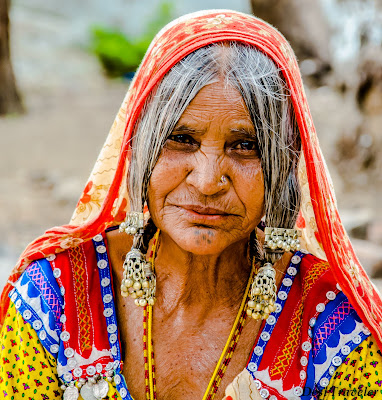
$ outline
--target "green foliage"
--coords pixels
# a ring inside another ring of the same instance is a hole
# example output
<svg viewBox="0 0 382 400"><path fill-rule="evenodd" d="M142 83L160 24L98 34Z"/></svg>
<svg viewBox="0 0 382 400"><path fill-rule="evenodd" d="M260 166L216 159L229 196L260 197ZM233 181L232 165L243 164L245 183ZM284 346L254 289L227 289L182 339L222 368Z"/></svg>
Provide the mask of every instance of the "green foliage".
<svg viewBox="0 0 382 400"><path fill-rule="evenodd" d="M163 2L154 13L155 17L148 23L144 34L137 38L131 38L119 31L109 28L94 26L90 29L92 34L91 41L91 49L99 59L107 75L111 77L117 77L126 75L135 71L139 65L148 47L156 33L167 23L173 18L173 4L168 2Z"/></svg>

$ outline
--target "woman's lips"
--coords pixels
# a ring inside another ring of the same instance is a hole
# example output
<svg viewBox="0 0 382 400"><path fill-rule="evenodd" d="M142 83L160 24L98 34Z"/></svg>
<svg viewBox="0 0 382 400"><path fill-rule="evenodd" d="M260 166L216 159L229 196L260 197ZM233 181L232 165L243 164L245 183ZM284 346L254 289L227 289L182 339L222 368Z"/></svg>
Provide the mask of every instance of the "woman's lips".
<svg viewBox="0 0 382 400"><path fill-rule="evenodd" d="M220 209L215 208L196 205L178 205L177 207L184 210L187 217L195 223L218 222L225 220L228 217L233 215L227 212Z"/></svg>
<svg viewBox="0 0 382 400"><path fill-rule="evenodd" d="M210 207L201 206L195 205L181 205L180 207L186 209L184 210L193 211L196 213L203 215L226 215L230 214L222 210Z"/></svg>

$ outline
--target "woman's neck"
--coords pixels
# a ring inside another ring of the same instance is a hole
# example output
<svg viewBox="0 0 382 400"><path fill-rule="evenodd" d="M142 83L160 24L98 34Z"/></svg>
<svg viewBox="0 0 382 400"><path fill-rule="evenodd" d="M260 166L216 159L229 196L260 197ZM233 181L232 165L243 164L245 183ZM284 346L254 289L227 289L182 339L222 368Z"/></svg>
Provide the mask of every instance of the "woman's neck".
<svg viewBox="0 0 382 400"><path fill-rule="evenodd" d="M160 243L155 263L155 269L157 277L157 305L170 314L172 310L181 308L197 310L207 310L219 308L220 306L236 308L242 298L249 276L251 268L247 252L247 243L243 241L232 245L219 254L207 255L195 255L180 248L169 236L161 234Z"/></svg>

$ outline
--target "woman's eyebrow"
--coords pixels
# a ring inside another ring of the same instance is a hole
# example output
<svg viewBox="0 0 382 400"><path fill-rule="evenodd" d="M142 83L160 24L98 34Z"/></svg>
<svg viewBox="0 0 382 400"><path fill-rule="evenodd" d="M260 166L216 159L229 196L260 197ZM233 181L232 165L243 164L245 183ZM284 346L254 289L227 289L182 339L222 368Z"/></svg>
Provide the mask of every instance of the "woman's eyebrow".
<svg viewBox="0 0 382 400"><path fill-rule="evenodd" d="M256 136L256 133L254 129L252 128L240 128L236 129L234 128L230 130L230 132L236 134L240 134L244 136L249 136L253 137Z"/></svg>
<svg viewBox="0 0 382 400"><path fill-rule="evenodd" d="M193 128L188 125L184 124L181 124L174 127L173 132L181 132L195 134L199 134L201 135L205 133L205 130L200 130Z"/></svg>

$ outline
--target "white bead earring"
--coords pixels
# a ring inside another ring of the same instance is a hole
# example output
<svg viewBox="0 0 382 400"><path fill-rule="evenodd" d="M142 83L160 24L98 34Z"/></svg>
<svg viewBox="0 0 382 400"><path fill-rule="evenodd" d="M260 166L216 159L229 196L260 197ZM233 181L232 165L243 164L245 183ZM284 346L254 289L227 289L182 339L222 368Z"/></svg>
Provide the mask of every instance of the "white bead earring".
<svg viewBox="0 0 382 400"><path fill-rule="evenodd" d="M127 254L123 266L123 277L121 287L121 293L123 297L131 296L135 300L135 304L138 306L154 305L155 301L156 283L156 277L153 271L152 264L148 261L146 261L145 257L137 248L132 248Z"/></svg>
<svg viewBox="0 0 382 400"><path fill-rule="evenodd" d="M265 235L264 247L269 249L272 251L276 251L280 250L283 252L295 251L300 250L301 247L299 237L301 234L301 232L295 229L276 228L270 227L266 227L264 231Z"/></svg>
<svg viewBox="0 0 382 400"><path fill-rule="evenodd" d="M143 233L144 221L144 214L141 212L129 212L126 216L125 221L120 224L119 229L120 232L125 232L128 234L132 235L141 234Z"/></svg>
<svg viewBox="0 0 382 400"><path fill-rule="evenodd" d="M276 311L276 294L277 290L276 283L276 272L273 266L270 262L265 262L259 269L252 284L248 304L247 314L255 319L267 319L270 313ZM292 229L265 227L264 253L273 253L281 255L285 252L300 250L300 245L299 237L301 234L299 230Z"/></svg>
<svg viewBox="0 0 382 400"><path fill-rule="evenodd" d="M129 212L126 217L125 222L120 224L119 231L135 236L134 241L134 245L126 255L123 266L123 276L121 286L121 295L125 297L129 296L135 299L135 305L140 306L153 305L155 301L156 283L156 277L153 271L151 262L147 261L144 254L139 249L137 244L144 233L144 214L140 212Z"/></svg>

